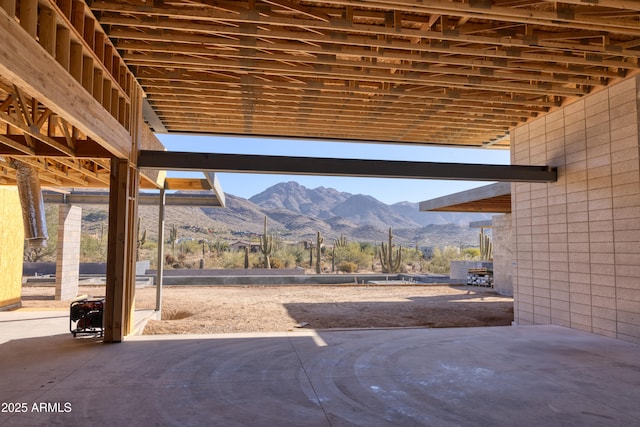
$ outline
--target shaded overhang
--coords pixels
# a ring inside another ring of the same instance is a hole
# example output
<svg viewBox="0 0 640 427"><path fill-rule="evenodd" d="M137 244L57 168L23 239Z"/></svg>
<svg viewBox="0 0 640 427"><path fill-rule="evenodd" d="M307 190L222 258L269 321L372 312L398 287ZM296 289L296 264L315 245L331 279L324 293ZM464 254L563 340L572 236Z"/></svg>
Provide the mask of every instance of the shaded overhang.
<svg viewBox="0 0 640 427"><path fill-rule="evenodd" d="M511 184L508 182L498 182L498 183L476 188L429 200L420 202L419 207L420 212L421 211L471 212L490 213L511 213Z"/></svg>
<svg viewBox="0 0 640 427"><path fill-rule="evenodd" d="M224 154L141 150L138 159L138 166L150 169L247 173L361 177L388 178L429 179L525 182L556 182L558 169L547 166L475 164L422 162L404 161L331 158L255 155Z"/></svg>

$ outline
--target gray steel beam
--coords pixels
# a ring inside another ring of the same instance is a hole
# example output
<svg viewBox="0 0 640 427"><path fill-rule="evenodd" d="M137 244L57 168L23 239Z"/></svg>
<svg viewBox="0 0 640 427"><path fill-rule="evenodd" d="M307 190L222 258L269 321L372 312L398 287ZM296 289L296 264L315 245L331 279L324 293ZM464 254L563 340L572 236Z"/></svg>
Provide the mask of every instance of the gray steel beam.
<svg viewBox="0 0 640 427"><path fill-rule="evenodd" d="M557 178L557 169L547 166L471 164L376 160L253 155L223 154L141 150L138 157L138 166L152 169L276 174L286 174L332 176L395 178L460 180L527 182L555 182Z"/></svg>
<svg viewBox="0 0 640 427"><path fill-rule="evenodd" d="M156 285L156 310L161 316L162 300L163 274L164 268L164 240L165 218L166 193L164 188L162 188L159 194L158 233L157 262Z"/></svg>
<svg viewBox="0 0 640 427"><path fill-rule="evenodd" d="M104 191L94 192L75 192L64 194L55 192L43 191L44 202L51 204L73 204L78 205L89 204L93 205L108 204L109 197L109 193ZM220 202L214 194L179 194L166 194L166 206L186 206L209 207L222 207ZM140 205L158 205L160 202L160 196L156 193L140 193L138 200Z"/></svg>

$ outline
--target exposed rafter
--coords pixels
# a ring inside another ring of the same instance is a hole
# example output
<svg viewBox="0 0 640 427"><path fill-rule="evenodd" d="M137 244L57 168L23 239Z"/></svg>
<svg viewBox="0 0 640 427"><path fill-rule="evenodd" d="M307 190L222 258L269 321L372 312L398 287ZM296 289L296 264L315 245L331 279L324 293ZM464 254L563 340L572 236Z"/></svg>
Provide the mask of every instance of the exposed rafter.
<svg viewBox="0 0 640 427"><path fill-rule="evenodd" d="M161 4L107 0L90 3L108 35L147 93L149 104L167 132L177 132L309 138L507 148L509 129L639 70L640 48L640 11L635 2L610 0L583 2L473 0L464 2L396 0L327 0L177 1Z"/></svg>

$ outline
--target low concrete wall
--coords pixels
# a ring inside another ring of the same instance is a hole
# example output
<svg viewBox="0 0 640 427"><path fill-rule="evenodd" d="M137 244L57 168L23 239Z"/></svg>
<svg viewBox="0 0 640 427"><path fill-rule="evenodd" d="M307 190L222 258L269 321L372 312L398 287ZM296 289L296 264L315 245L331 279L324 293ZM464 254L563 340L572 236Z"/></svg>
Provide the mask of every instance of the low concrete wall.
<svg viewBox="0 0 640 427"><path fill-rule="evenodd" d="M163 277L188 276L195 276L199 277L206 276L277 276L300 275L304 275L304 269L300 268L294 268L292 269L174 269L176 270L167 269L163 270ZM157 270L153 270L147 270L142 274L151 275L157 275Z"/></svg>
<svg viewBox="0 0 640 427"><path fill-rule="evenodd" d="M205 276L163 276L163 285L185 285L194 286L223 285L227 286L242 285L284 285L307 284L311 285L316 284L324 285L343 284L365 284L371 281L379 281L388 279L395 280L399 276L379 275L304 275L297 274L293 275L245 275L237 276L227 275Z"/></svg>
<svg viewBox="0 0 640 427"><path fill-rule="evenodd" d="M422 276L402 274L396 274L392 275L384 274L338 274L304 275L277 275L211 276L175 276L163 277L163 285L213 286L217 285L230 286L238 285L242 286L251 285L263 286L282 285L312 285L369 284L373 282L398 281L406 281L415 284L460 284L460 281L451 280L446 276Z"/></svg>
<svg viewBox="0 0 640 427"><path fill-rule="evenodd" d="M51 275L56 275L56 263L50 262L24 262L22 276ZM80 263L79 270L79 275L106 275L106 263ZM150 265L150 261L140 261L136 263L136 275L145 275Z"/></svg>

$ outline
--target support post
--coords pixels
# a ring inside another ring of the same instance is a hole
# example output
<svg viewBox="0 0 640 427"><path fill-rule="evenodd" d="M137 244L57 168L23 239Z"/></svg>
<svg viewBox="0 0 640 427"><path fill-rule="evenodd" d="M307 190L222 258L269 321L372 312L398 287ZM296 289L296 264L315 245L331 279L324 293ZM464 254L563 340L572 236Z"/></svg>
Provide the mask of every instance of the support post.
<svg viewBox="0 0 640 427"><path fill-rule="evenodd" d="M161 314L162 296L163 275L164 265L164 236L165 214L165 205L166 199L165 188L160 189L159 206L158 239L157 277L156 275L156 310Z"/></svg>
<svg viewBox="0 0 640 427"><path fill-rule="evenodd" d="M129 197L128 190L129 171L128 160L124 159L113 158L111 162L109 208L108 250L107 261L106 293L104 313L104 342L121 342L125 335L125 297L129 264L126 261L127 257L132 255L127 251L126 239L127 235L127 202Z"/></svg>
<svg viewBox="0 0 640 427"><path fill-rule="evenodd" d="M133 321L135 286L135 263L136 227L135 218L137 214L137 170L129 165L128 160L115 158L111 162L111 175L109 205L109 221L107 271L106 296L104 318L105 333L104 342L121 342L133 329Z"/></svg>

